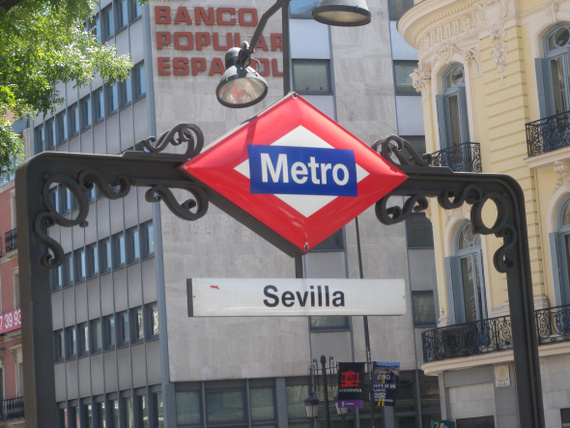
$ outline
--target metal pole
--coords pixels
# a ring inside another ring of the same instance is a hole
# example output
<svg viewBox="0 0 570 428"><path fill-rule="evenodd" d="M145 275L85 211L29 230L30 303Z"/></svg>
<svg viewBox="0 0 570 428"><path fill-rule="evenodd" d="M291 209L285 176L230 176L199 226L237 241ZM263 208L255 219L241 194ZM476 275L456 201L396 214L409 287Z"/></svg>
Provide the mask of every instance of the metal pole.
<svg viewBox="0 0 570 428"><path fill-rule="evenodd" d="M325 413L326 427L329 428L331 427L329 408L328 388L326 368L326 359L325 355L321 355L320 360L322 367L323 383L324 393Z"/></svg>

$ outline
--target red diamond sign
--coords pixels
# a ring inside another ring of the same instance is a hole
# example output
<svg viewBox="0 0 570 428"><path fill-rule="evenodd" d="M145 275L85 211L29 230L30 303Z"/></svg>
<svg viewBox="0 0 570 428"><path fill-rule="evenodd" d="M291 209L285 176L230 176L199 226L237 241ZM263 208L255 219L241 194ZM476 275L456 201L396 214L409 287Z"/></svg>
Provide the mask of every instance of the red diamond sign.
<svg viewBox="0 0 570 428"><path fill-rule="evenodd" d="M286 97L217 141L200 154L183 165L183 170L260 222L277 235L304 252L310 250L403 182L406 175L389 163L356 137L297 95L293 94ZM282 247L281 243L273 242Z"/></svg>

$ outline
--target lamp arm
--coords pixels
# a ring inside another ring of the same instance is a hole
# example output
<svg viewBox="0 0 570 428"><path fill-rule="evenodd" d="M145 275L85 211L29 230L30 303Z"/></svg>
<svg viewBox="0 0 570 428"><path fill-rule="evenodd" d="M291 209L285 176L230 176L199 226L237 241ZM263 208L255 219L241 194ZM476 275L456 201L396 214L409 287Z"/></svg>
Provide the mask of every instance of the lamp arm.
<svg viewBox="0 0 570 428"><path fill-rule="evenodd" d="M262 15L253 35L248 48L247 49L248 53L251 54L254 52L256 44L257 44L266 25L269 18L277 12L281 8L288 4L290 0L277 0L275 4L273 5Z"/></svg>

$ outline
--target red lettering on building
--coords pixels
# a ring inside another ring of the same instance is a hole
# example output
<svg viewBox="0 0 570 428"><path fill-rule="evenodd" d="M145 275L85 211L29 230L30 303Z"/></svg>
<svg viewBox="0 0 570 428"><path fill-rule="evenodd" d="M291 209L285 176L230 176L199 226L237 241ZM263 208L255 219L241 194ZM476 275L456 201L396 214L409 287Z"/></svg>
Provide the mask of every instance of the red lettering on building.
<svg viewBox="0 0 570 428"><path fill-rule="evenodd" d="M170 75L170 58L166 57L159 57L157 58L158 64L158 74L161 75Z"/></svg>
<svg viewBox="0 0 570 428"><path fill-rule="evenodd" d="M180 57L176 57L172 59L173 70L173 74L176 75L182 76L183 75L189 75L188 58Z"/></svg>
<svg viewBox="0 0 570 428"><path fill-rule="evenodd" d="M272 68L272 72L273 76L277 77L281 77L283 76L283 72L278 70L278 62L275 58L271 60Z"/></svg>
<svg viewBox="0 0 570 428"><path fill-rule="evenodd" d="M177 11L176 16L174 22L175 26L181 23L185 23L189 25L192 25L192 21L191 19L190 14L186 8L187 7L179 7Z"/></svg>
<svg viewBox="0 0 570 428"><path fill-rule="evenodd" d="M171 22L171 15L170 17L171 8L168 6L155 6L155 20L156 24L170 24Z"/></svg>
<svg viewBox="0 0 570 428"><path fill-rule="evenodd" d="M225 68L221 58L212 58L212 61L209 72L209 76L214 76L212 75L218 74L223 75L224 71L225 73Z"/></svg>
<svg viewBox="0 0 570 428"><path fill-rule="evenodd" d="M212 34L212 38L214 50L225 51L226 51L235 46L233 43L232 33L226 33L226 43L223 47L219 42L219 35L216 31Z"/></svg>
<svg viewBox="0 0 570 428"><path fill-rule="evenodd" d="M236 24L236 20L234 16L236 12L235 8L230 8L224 7L222 8L218 8L216 12L217 24L220 25L234 25ZM228 20L226 20L224 16L229 14L232 17Z"/></svg>
<svg viewBox="0 0 570 428"><path fill-rule="evenodd" d="M168 32L158 32L157 30L156 34L156 38L157 50L161 50L164 46L169 46L171 42L171 34Z"/></svg>
<svg viewBox="0 0 570 428"><path fill-rule="evenodd" d="M174 32L174 45L175 49L182 50L192 50L194 45L193 40L193 33L189 32Z"/></svg>
<svg viewBox="0 0 570 428"><path fill-rule="evenodd" d="M256 9L247 8L243 8L238 10L238 17L239 25L244 26L256 26L258 22L257 13Z"/></svg>
<svg viewBox="0 0 570 428"><path fill-rule="evenodd" d="M263 35L261 35L257 44L255 47L256 50L259 50L268 51L269 49L265 39Z"/></svg>
<svg viewBox="0 0 570 428"><path fill-rule="evenodd" d="M205 25L215 25L215 16L213 7L209 7L207 12L203 7L197 7L194 9L195 15L194 19L196 25L201 25L203 19Z"/></svg>
<svg viewBox="0 0 570 428"><path fill-rule="evenodd" d="M194 76L198 74L198 72L202 72L206 71L206 59L204 58L191 58L191 63L192 75L195 75Z"/></svg>
<svg viewBox="0 0 570 428"><path fill-rule="evenodd" d="M201 51L203 47L208 46L210 45L211 41L210 33L202 32L197 32L195 35L195 39L196 49Z"/></svg>
<svg viewBox="0 0 570 428"><path fill-rule="evenodd" d="M278 50L283 51L283 38L282 34L277 34L273 33L270 35L271 47L271 51L275 51Z"/></svg>

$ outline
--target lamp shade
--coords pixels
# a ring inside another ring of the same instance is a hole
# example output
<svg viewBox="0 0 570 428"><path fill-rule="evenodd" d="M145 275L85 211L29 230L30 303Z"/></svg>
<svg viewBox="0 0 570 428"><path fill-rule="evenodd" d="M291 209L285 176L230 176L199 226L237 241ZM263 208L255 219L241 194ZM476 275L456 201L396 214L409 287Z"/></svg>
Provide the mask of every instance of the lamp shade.
<svg viewBox="0 0 570 428"><path fill-rule="evenodd" d="M318 21L325 24L339 26L356 26L368 24L371 20L371 14L367 7L365 0L320 0L319 4L312 12L313 18Z"/></svg>
<svg viewBox="0 0 570 428"><path fill-rule="evenodd" d="M239 65L230 66L223 75L216 89L216 95L219 102L225 106L235 108L241 108L251 106L262 100L268 94L268 85L264 78L251 67L244 67Z"/></svg>
<svg viewBox="0 0 570 428"><path fill-rule="evenodd" d="M314 396L312 392L310 392L309 397L304 400L307 418L310 419L316 419L318 416L319 400Z"/></svg>

